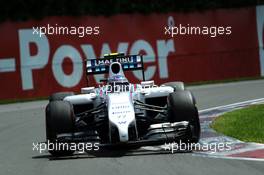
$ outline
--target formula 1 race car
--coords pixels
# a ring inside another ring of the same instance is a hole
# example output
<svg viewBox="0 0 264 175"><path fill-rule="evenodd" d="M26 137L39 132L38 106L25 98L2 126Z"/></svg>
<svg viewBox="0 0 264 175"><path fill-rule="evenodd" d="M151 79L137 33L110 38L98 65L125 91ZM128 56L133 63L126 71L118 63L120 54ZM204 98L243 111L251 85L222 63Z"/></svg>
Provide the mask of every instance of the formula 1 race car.
<svg viewBox="0 0 264 175"><path fill-rule="evenodd" d="M181 141L195 143L199 141L200 133L200 128L199 117L195 99L191 92L186 90L183 82L169 82L159 86L155 85L154 81L145 81L143 59L143 55L108 54L102 58L85 60L87 77L96 74L108 74L108 78L102 79L103 85L97 88L93 87L85 87L81 89L81 94L75 94L71 92L61 92L51 95L49 99L49 103L46 108L46 137L48 142L55 143L98 143L102 147L112 147L116 146L129 147L137 147L151 145L160 145L165 143ZM141 70L143 78L142 82L138 84L133 84L129 82L125 76L124 71ZM73 154L74 150L48 150L52 155L59 156L69 155Z"/></svg>

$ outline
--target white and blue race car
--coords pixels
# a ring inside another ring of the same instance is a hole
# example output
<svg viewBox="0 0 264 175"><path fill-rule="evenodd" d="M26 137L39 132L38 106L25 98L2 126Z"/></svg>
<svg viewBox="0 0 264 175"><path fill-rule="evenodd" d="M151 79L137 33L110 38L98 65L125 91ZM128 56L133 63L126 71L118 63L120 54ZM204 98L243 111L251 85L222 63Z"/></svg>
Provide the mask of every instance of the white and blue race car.
<svg viewBox="0 0 264 175"><path fill-rule="evenodd" d="M108 74L108 78L101 80L105 83L99 87L85 87L81 89L81 94L75 94L71 92L62 92L56 93L50 96L49 103L46 108L46 138L49 143L64 143L97 142L102 147L112 147L116 146L129 147L137 147L151 145L160 145L165 143L182 141L183 142L195 143L199 141L200 133L200 128L199 117L195 99L191 92L186 90L182 82L169 82L159 86L155 85L154 81L145 81L143 59L142 55L109 54L102 58L85 60L87 77L94 74ZM129 82L125 76L124 71L142 70L143 81L138 84L133 84ZM55 156L61 156L74 154L74 150L50 150L50 153Z"/></svg>

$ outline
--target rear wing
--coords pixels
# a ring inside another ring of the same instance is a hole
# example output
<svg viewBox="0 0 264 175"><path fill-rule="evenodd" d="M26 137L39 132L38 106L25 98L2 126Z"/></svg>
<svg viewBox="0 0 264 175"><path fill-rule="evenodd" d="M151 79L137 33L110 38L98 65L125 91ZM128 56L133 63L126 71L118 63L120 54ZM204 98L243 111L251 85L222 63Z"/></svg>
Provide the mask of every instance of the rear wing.
<svg viewBox="0 0 264 175"><path fill-rule="evenodd" d="M109 71L109 65L113 62L118 62L122 65L123 71L142 70L143 81L144 79L145 81L144 69L143 60L143 56L141 55L126 55L126 56L123 54L111 54L104 57L105 58L91 59L87 59L86 62L86 74L88 75L101 74L108 73Z"/></svg>

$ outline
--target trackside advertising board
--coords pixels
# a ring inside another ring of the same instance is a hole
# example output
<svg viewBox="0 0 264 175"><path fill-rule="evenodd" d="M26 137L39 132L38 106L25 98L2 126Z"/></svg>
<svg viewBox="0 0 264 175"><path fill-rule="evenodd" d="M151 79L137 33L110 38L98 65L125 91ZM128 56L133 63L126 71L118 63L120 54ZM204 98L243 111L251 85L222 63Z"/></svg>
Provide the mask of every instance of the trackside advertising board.
<svg viewBox="0 0 264 175"><path fill-rule="evenodd" d="M172 81L192 82L244 77L264 76L264 58L263 39L264 9L262 5L257 7L227 10L217 10L198 13L177 13L142 15L137 14L127 15L119 15L108 17L93 17L89 16L81 17L48 17L39 21L33 20L22 22L5 22L0 24L0 99L21 99L48 96L52 93L60 91L72 91L79 92L81 87L86 86L84 60L102 57L105 53L120 52L131 55L138 54L144 55L146 80L154 79L156 84ZM139 82L142 77L140 71L126 72L127 78L132 82ZM105 75L90 75L90 85L96 85Z"/></svg>

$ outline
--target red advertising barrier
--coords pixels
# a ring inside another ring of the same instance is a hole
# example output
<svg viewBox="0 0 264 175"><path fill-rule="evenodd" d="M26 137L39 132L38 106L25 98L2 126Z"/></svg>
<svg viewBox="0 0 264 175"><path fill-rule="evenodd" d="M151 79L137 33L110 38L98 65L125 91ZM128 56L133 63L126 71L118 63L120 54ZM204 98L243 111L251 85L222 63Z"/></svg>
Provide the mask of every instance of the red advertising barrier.
<svg viewBox="0 0 264 175"><path fill-rule="evenodd" d="M185 82L191 82L232 78L261 76L258 39L255 7L233 10L218 10L199 13L178 13L141 15L137 14L129 15L120 15L109 17L49 17L40 21L12 22L7 22L0 24L0 99L30 98L34 97L47 96L54 92L63 91L79 91L81 87L86 86L85 75L85 65L81 62L85 59L100 57L105 53L116 52L123 52L127 54L145 54L145 74L147 80L154 79L157 84L169 81L181 80ZM140 72L128 72L127 77L133 82L138 82L141 78ZM90 82L94 85L103 75L98 75L90 78Z"/></svg>

